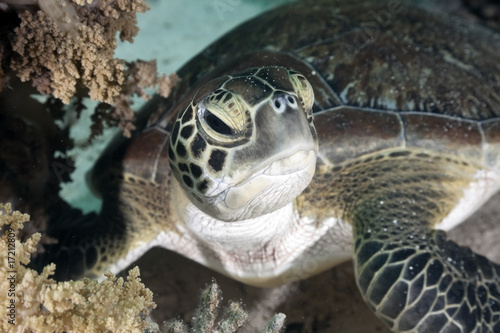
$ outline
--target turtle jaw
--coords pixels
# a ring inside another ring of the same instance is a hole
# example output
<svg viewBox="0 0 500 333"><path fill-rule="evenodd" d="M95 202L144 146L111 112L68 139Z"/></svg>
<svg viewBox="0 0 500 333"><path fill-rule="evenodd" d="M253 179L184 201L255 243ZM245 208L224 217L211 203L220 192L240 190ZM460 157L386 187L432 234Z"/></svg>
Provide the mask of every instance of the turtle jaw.
<svg viewBox="0 0 500 333"><path fill-rule="evenodd" d="M273 162L264 170L264 174L272 176L280 175L284 175L304 172L308 174L311 179L314 174L314 170L316 162L317 155L316 150L310 149L312 150L301 150L288 156L283 157Z"/></svg>
<svg viewBox="0 0 500 333"><path fill-rule="evenodd" d="M217 212L217 218L223 221L230 222L245 220L267 214L277 210L292 202L308 185L314 176L316 163L317 153L315 149L309 150L301 150L272 162L265 168L249 177L244 181L234 186L229 187L222 195L217 196L223 199L213 205Z"/></svg>
<svg viewBox="0 0 500 333"><path fill-rule="evenodd" d="M292 104L287 101L290 95L279 93L260 104L253 113L253 120L255 124L254 135L250 143L228 153L228 163L223 175L206 194L214 199L205 200L206 205L199 208L214 217L222 221L231 222L253 219L273 212L292 202L308 185L314 176L318 149L318 143L314 126L311 120L307 117L311 110L306 110L300 107L297 102ZM275 102L279 101L282 110L277 110Z"/></svg>

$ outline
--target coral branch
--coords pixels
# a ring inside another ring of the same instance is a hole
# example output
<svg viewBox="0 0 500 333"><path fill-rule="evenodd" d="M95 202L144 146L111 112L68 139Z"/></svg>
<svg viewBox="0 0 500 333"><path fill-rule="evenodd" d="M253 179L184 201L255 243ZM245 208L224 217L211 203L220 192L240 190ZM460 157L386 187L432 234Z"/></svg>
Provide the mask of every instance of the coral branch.
<svg viewBox="0 0 500 333"><path fill-rule="evenodd" d="M25 267L30 262L30 256L35 250L41 234L35 234L25 243L21 243L17 238L18 231L23 228L23 223L29 220L29 216L18 212L12 212L10 205L0 204L0 228L5 231L0 240L0 260L2 264L0 268L0 303L3 308L8 310L8 320L1 320L0 330L4 332L60 332L67 331L82 332L125 331L142 332L150 325L144 318L156 305L152 300L152 292L140 282L138 268L131 269L127 279L117 278L110 273L105 274L107 279L101 283L86 278L82 280L57 283L48 277L54 273L55 265L46 266L41 274Z"/></svg>
<svg viewBox="0 0 500 333"><path fill-rule="evenodd" d="M132 41L138 30L136 26L136 12L143 12L148 8L142 0L107 0L95 1L90 4L80 1L75 4L66 0L37 0L40 10L32 12L27 10L19 13L21 24L15 30L16 36L11 46L14 52L11 63L11 67L23 81L31 80L42 94L51 94L68 104L71 97L75 95L78 82L89 88L89 94L92 99L112 104L118 95L125 80L125 66L123 61L113 57L116 44L115 36L118 31L122 40Z"/></svg>
<svg viewBox="0 0 500 333"><path fill-rule="evenodd" d="M189 332L210 333L231 333L238 332L247 323L248 315L240 303L232 301L224 308L224 313L217 324L220 307L220 303L222 299L222 293L217 283L214 281L202 291L200 303L194 322L192 330L180 320L172 321L166 329L166 333L185 333ZM280 312L272 318L265 329L260 333L276 333L281 332L284 327L285 315Z"/></svg>
<svg viewBox="0 0 500 333"><path fill-rule="evenodd" d="M0 41L0 92L4 85L9 73L4 72L8 67L23 81L29 81L42 94L50 94L67 104L76 94L80 97L87 95L92 99L103 103L97 109L94 117L93 136L100 134L105 125L122 127L125 136L129 136L134 127L134 113L131 107L133 94L145 99L151 98L144 88L157 88L160 95L167 97L171 88L178 81L176 76L158 76L155 61L140 61L126 63L122 60L114 58L114 51L117 45L116 36L118 31L121 40L132 42L138 31L136 15L149 9L143 0L0 0L0 9L14 9L19 19L5 24L4 30L11 28L14 33Z"/></svg>

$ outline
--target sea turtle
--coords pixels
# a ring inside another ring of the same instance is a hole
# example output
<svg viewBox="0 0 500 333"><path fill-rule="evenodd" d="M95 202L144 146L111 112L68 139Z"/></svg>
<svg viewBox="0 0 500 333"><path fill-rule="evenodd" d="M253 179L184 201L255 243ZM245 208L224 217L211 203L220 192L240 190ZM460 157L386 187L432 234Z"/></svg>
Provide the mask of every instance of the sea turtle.
<svg viewBox="0 0 500 333"><path fill-rule="evenodd" d="M154 246L167 248L245 283L258 286L270 286L303 279L353 257L358 286L370 308L395 332L500 332L500 266L446 239L445 232L471 214L500 187L500 38L498 33L399 1L365 1L306 0L275 9L237 27L178 70L181 81L169 99L155 97L143 110L139 128L131 139L116 139L95 165L90 177L93 189L103 197L101 215L82 218L79 225L50 231L60 242L46 249L51 260L57 261L59 274L100 276L105 269L120 270Z"/></svg>

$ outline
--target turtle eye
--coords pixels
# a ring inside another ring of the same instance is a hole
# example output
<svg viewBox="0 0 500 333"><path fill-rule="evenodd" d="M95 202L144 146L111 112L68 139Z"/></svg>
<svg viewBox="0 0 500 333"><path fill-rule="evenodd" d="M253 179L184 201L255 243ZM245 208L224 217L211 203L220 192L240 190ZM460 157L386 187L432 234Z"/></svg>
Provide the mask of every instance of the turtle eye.
<svg viewBox="0 0 500 333"><path fill-rule="evenodd" d="M233 130L224 122L218 117L214 115L214 114L207 110L204 113L204 118L206 123L211 129L220 134L225 135L230 135L234 134Z"/></svg>

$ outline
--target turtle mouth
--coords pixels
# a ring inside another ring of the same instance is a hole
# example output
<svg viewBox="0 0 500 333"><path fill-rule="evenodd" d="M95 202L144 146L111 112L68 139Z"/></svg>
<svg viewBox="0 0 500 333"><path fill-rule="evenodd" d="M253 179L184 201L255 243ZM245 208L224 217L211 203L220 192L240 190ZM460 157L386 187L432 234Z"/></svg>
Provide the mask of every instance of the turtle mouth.
<svg viewBox="0 0 500 333"><path fill-rule="evenodd" d="M273 162L266 168L264 170L263 174L273 176L287 175L302 171L306 169L310 168L311 164L315 162L316 158L316 152L313 150L302 150L293 154L277 160Z"/></svg>
<svg viewBox="0 0 500 333"><path fill-rule="evenodd" d="M253 217L262 215L270 212L282 207L286 204L290 202L303 191L313 177L316 163L316 150L302 150L273 162L268 167L243 182L229 188L225 194L225 207L235 210L243 209L245 214L250 213Z"/></svg>

